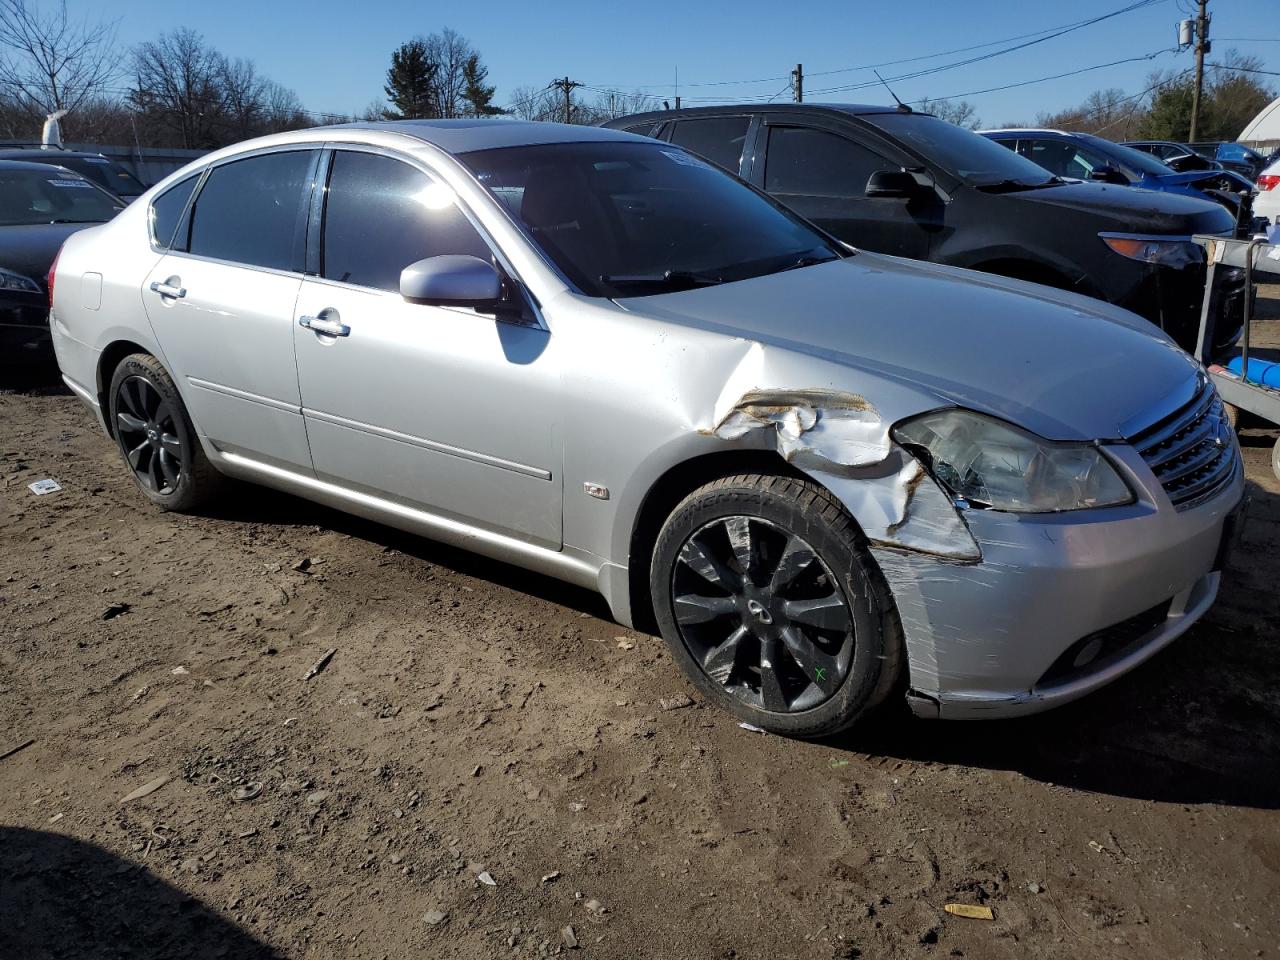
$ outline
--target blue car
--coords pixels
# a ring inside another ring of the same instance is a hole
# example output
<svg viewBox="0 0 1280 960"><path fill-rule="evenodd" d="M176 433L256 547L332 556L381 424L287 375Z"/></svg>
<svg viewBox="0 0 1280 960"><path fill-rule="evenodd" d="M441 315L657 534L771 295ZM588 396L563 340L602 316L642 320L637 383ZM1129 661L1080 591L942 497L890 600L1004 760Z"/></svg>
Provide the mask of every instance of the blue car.
<svg viewBox="0 0 1280 960"><path fill-rule="evenodd" d="M1118 184L1208 199L1223 205L1246 227L1252 218L1253 185L1239 174L1223 169L1198 170L1179 173L1150 154L1088 134L1038 129L1000 129L980 132L1062 178Z"/></svg>

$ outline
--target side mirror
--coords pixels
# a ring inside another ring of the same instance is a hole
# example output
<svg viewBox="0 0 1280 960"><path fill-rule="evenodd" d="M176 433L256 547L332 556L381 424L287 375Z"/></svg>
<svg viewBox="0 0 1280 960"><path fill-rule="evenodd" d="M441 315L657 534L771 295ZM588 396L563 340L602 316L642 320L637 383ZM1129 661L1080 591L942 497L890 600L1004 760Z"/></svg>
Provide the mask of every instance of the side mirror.
<svg viewBox="0 0 1280 960"><path fill-rule="evenodd" d="M401 295L408 301L422 304L476 307L495 303L502 295L502 280L495 266L476 257L465 255L441 255L417 261L402 270L399 287Z"/></svg>
<svg viewBox="0 0 1280 960"><path fill-rule="evenodd" d="M882 199L911 199L921 191L920 185L912 174L901 170L882 170L871 173L864 192L867 198Z"/></svg>
<svg viewBox="0 0 1280 960"><path fill-rule="evenodd" d="M1129 181L1118 168L1109 165L1106 165L1093 169L1090 175L1090 180L1123 185L1127 185Z"/></svg>

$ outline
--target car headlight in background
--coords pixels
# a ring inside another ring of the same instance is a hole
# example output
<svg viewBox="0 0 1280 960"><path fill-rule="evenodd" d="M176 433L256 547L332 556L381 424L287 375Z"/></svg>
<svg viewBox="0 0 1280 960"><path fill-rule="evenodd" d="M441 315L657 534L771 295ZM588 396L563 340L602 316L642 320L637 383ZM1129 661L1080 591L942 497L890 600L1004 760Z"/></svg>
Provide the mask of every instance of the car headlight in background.
<svg viewBox="0 0 1280 960"><path fill-rule="evenodd" d="M42 289L36 281L21 274L0 268L0 290L11 290L40 293Z"/></svg>
<svg viewBox="0 0 1280 960"><path fill-rule="evenodd" d="M1048 513L1134 503L1133 493L1104 454L1093 444L1052 442L998 420L966 410L954 409L933 412L904 422L894 429L894 438L922 461L955 498L967 501L970 505L1017 513Z"/></svg>
<svg viewBox="0 0 1280 960"><path fill-rule="evenodd" d="M1203 247L1189 239L1104 232L1098 235L1113 252L1129 259L1177 269L1205 261Z"/></svg>

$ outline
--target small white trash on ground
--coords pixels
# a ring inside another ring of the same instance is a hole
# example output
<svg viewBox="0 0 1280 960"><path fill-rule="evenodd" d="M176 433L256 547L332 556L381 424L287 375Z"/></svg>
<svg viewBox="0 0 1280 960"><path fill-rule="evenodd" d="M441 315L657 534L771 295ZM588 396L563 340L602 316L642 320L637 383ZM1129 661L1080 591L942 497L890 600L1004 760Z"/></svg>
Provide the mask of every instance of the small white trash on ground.
<svg viewBox="0 0 1280 960"><path fill-rule="evenodd" d="M28 488L37 496L43 495L59 491L62 489L60 485L57 481L50 478L45 478L28 484Z"/></svg>

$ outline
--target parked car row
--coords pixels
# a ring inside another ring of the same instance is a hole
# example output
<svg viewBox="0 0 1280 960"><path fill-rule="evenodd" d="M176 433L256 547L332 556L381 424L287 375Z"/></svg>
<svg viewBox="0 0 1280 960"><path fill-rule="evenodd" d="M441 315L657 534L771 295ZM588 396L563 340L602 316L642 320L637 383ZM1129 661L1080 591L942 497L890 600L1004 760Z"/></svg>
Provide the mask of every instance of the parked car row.
<svg viewBox="0 0 1280 960"><path fill-rule="evenodd" d="M762 189L838 238L859 248L985 271L1081 293L1126 307L1160 326L1186 348L1194 346L1204 281L1203 251L1189 239L1193 234L1236 235L1236 216L1201 196L1164 195L1069 177L1030 160L1026 151L1011 151L979 135L928 115L887 107L774 104L646 113L611 121L605 126L648 135L686 147ZM1242 310L1243 276L1228 308L1238 317ZM1225 339L1236 336L1239 322L1219 325Z"/></svg>
<svg viewBox="0 0 1280 960"><path fill-rule="evenodd" d="M230 476L275 487L601 591L619 621L662 633L676 661L709 701L762 728L799 737L831 734L896 696L922 716L977 717L1027 713L1080 697L1141 663L1186 630L1214 601L1244 491L1241 457L1221 402L1197 363L1151 322L1082 292L1141 308L1178 334L1196 283L1190 233L1231 234L1235 221L1219 203L1104 184L1068 182L998 144L930 117L879 108L756 108L637 117L620 123L659 139L608 129L491 120L364 123L278 134L214 153L169 177L109 221L68 238L50 275L52 336L64 380L112 437L142 496L165 510L199 510Z"/></svg>

